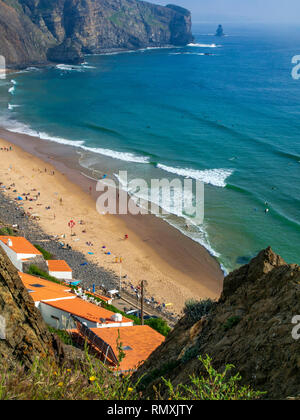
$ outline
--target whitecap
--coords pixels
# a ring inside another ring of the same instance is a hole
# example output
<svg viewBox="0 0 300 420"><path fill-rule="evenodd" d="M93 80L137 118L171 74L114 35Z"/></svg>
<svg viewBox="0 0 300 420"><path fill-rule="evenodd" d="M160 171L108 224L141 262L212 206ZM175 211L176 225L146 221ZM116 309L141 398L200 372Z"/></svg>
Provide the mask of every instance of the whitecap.
<svg viewBox="0 0 300 420"><path fill-rule="evenodd" d="M195 43L191 43L186 46L190 47L207 48L215 48L220 47L220 46L213 43L214 44L205 44Z"/></svg>
<svg viewBox="0 0 300 420"><path fill-rule="evenodd" d="M159 168L170 173L176 174L183 177L195 179L214 186L221 187L226 187L226 179L232 175L233 170L229 169L214 169L198 170L186 168L177 168L171 167L161 164L157 164L157 168Z"/></svg>
<svg viewBox="0 0 300 420"><path fill-rule="evenodd" d="M116 159L124 161L129 162L139 163L146 164L150 162L149 157L138 156L134 154L127 152L123 152L115 151L110 149L98 148L94 148L83 146L82 145L82 149L95 153L96 153Z"/></svg>

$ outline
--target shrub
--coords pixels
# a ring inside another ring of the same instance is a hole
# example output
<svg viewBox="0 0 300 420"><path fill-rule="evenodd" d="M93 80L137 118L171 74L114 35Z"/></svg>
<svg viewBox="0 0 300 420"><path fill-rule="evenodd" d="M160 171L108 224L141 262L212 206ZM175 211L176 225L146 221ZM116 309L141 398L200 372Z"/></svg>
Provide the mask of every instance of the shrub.
<svg viewBox="0 0 300 420"><path fill-rule="evenodd" d="M187 301L184 308L184 312L187 318L190 323L195 323L200 320L203 316L208 315L215 305L216 304L213 300L209 299L200 301L191 300Z"/></svg>
<svg viewBox="0 0 300 420"><path fill-rule="evenodd" d="M15 236L15 232L12 228L8 227L4 227L0 229L0 235L3 236Z"/></svg>
<svg viewBox="0 0 300 420"><path fill-rule="evenodd" d="M152 318L150 319L145 321L145 325L147 325L149 326L161 334L166 337L169 333L171 330L166 321L160 318Z"/></svg>
<svg viewBox="0 0 300 420"><path fill-rule="evenodd" d="M234 366L227 364L222 374L218 372L212 367L212 359L208 356L205 358L199 356L199 360L202 364L206 373L202 376L190 375L190 385L184 385L181 384L174 388L170 380L162 379L168 390L168 400L251 400L258 400L264 393L252 390L249 386L240 386L241 376L237 374L233 376L229 376L231 370L234 369Z"/></svg>

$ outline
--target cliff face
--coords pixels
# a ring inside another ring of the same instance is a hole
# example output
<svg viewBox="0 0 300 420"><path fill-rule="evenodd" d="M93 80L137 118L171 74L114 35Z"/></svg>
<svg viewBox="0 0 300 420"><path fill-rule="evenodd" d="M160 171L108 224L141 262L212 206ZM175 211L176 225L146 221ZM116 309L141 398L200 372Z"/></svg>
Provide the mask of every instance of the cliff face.
<svg viewBox="0 0 300 420"><path fill-rule="evenodd" d="M33 64L40 64L49 61L74 63L82 61L84 53L99 53L106 50L115 49L136 49L146 47L156 47L168 45L185 45L193 40L191 32L191 15L189 11L180 7L171 5L164 7L136 0L0 0L0 54L6 57L8 65L23 66Z"/></svg>
<svg viewBox="0 0 300 420"><path fill-rule="evenodd" d="M58 360L58 356L63 357L63 351L59 343L53 335L49 333L41 317L40 313L36 308L33 301L24 287L15 268L1 250L0 253L0 313L1 317L0 328L1 332L0 343L0 358L2 363L13 364L17 361L21 362L28 367L32 364L35 358L48 356ZM6 325L4 329L3 318ZM5 335L1 334L5 331Z"/></svg>
<svg viewBox="0 0 300 420"><path fill-rule="evenodd" d="M293 317L300 314L300 267L296 265L288 265L269 248L263 251L247 265L231 273L224 281L224 292L209 314L194 322L190 322L187 316L181 320L164 343L151 355L149 360L139 369L137 376L146 375L152 372L164 372L163 376L171 379L174 384L188 383L190 375L202 372L197 356L207 354L212 357L214 367L219 370L223 370L226 364L233 364L241 374L243 383L251 386L258 390L267 392L266 398L275 399L296 396L300 393L300 342L292 338L292 330L295 326L292 322ZM146 391L150 396L156 381L146 382Z"/></svg>

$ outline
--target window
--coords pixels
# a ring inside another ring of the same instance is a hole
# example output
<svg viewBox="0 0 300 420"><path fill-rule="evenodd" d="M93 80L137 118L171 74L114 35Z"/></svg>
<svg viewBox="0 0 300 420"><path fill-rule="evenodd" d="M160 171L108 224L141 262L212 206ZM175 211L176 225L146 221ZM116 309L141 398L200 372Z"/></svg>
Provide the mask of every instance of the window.
<svg viewBox="0 0 300 420"><path fill-rule="evenodd" d="M131 350L133 349L129 346L122 346L122 350L127 351Z"/></svg>
<svg viewBox="0 0 300 420"><path fill-rule="evenodd" d="M38 288L46 287L44 285L38 284L32 284L29 286L33 287Z"/></svg>

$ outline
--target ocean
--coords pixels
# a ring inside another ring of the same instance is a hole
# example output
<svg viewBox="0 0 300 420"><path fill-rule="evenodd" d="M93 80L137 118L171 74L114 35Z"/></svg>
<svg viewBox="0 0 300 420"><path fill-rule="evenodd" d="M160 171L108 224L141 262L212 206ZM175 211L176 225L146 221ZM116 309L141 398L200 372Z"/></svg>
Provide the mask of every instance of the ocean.
<svg viewBox="0 0 300 420"><path fill-rule="evenodd" d="M120 170L127 170L129 178L193 178L205 182L205 217L202 225L196 225L181 212L174 209L173 214L164 217L166 221L207 248L227 272L246 263L262 249L270 245L289 263L300 263L299 249L300 239L300 118L300 82L291 77L292 57L300 53L300 27L253 25L224 25L225 37L219 38L213 36L217 25L194 24L195 44L181 48L144 49L139 51L86 57L86 62L79 66L58 65L41 69L33 68L9 75L6 80L0 80L0 125L12 131L39 136L41 141L49 140L77 147L82 167L94 169L95 173L113 176Z"/></svg>

